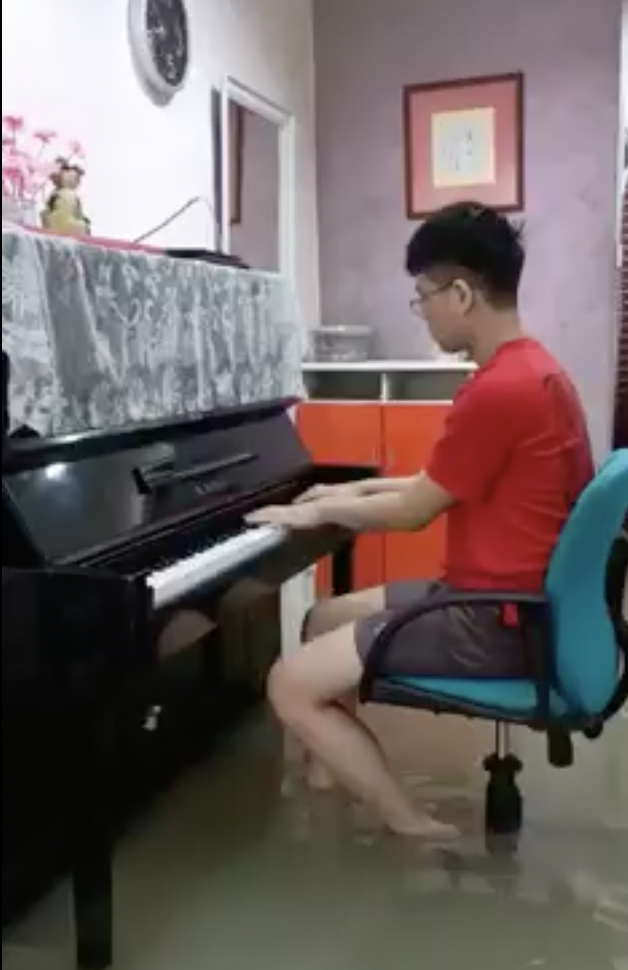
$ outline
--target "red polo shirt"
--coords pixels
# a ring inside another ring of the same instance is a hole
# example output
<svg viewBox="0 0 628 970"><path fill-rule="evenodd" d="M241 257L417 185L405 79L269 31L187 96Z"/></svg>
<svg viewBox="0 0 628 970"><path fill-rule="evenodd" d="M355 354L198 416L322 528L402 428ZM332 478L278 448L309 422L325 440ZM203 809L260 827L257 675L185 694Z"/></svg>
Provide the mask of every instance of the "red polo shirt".
<svg viewBox="0 0 628 970"><path fill-rule="evenodd" d="M595 472L584 413L577 393L567 374L541 344L532 339L522 338L504 345L459 391L451 410L443 437L437 445L425 472L457 500L448 515L444 581L455 588L535 591L541 589L550 557L574 503Z"/></svg>

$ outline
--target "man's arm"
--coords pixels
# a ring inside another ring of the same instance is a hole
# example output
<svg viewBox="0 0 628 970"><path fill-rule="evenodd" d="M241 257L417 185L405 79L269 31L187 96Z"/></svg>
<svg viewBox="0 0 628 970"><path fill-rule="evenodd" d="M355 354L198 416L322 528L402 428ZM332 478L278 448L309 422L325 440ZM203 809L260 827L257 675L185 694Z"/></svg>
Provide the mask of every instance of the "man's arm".
<svg viewBox="0 0 628 970"><path fill-rule="evenodd" d="M356 483L358 487L358 492L362 497L386 494L398 494L413 486L416 480L416 476L410 476L408 477L382 478L367 479L362 482Z"/></svg>
<svg viewBox="0 0 628 970"><path fill-rule="evenodd" d="M458 396L449 414L444 433L435 448L424 472L411 479L383 479L384 490L366 495L344 490L321 492L315 500L301 504L257 510L248 519L255 524L272 524L294 529L309 529L324 525L337 525L356 531L412 531L424 528L455 504L477 502L486 497L506 465L521 434L521 425L528 417L518 389L501 384L497 385L469 385Z"/></svg>
<svg viewBox="0 0 628 970"><path fill-rule="evenodd" d="M316 485L298 497L295 504L301 504L324 500L343 498L356 498L385 493L398 493L403 491L414 482L414 477L382 478L365 479L353 482L334 485Z"/></svg>
<svg viewBox="0 0 628 970"><path fill-rule="evenodd" d="M356 497L344 495L321 499L317 504L317 514L321 524L338 525L357 532L380 531L413 531L423 529L448 509L455 502L452 496L424 473L410 479L384 479L380 484L390 483L390 487L381 489L377 492Z"/></svg>
<svg viewBox="0 0 628 970"><path fill-rule="evenodd" d="M407 484L397 491L380 493L360 498L330 496L320 502L319 514L324 522L344 526L356 531L410 531L422 529L456 503L479 501L488 493L506 465L526 415L525 405L518 388L489 385L471 385L460 393L449 414L444 433L437 443L424 471L413 479L383 480ZM491 434L486 433L486 427L491 427Z"/></svg>

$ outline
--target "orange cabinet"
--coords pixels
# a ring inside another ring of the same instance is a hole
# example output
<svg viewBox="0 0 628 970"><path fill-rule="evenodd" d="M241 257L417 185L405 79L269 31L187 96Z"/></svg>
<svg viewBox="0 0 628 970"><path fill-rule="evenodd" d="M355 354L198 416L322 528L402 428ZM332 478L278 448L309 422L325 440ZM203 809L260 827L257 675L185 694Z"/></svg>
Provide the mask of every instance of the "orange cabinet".
<svg viewBox="0 0 628 970"><path fill-rule="evenodd" d="M382 418L381 404L307 402L299 407L297 425L301 437L315 462L327 464L368 465L381 468L383 461ZM381 585L384 580L384 537L377 535L362 536L357 540L355 557L354 588L363 589ZM321 594L328 594L330 586L329 563L325 562L319 568L317 582Z"/></svg>
<svg viewBox="0 0 628 970"><path fill-rule="evenodd" d="M363 464L381 467L383 454L381 420L381 405L376 403L358 403L306 402L299 407L297 425L302 440L316 462L338 464Z"/></svg>
<svg viewBox="0 0 628 970"><path fill-rule="evenodd" d="M382 405L383 410L384 474L388 477L406 476L418 473L425 465L435 444L442 433L449 405L424 403L410 404L391 404ZM384 544L384 569L386 581L437 578L442 572L444 545L444 523L442 520L419 533L391 533L386 536Z"/></svg>

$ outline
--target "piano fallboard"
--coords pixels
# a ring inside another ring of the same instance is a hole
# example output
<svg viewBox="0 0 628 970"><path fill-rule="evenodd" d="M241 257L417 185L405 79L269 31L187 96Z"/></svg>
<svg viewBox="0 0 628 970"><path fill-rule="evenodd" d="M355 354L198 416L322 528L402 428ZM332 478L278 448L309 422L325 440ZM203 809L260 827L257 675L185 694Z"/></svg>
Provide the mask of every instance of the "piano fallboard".
<svg viewBox="0 0 628 970"><path fill-rule="evenodd" d="M263 500L261 496L286 483L307 479L310 462L286 412L290 402L271 403L255 410L239 409L201 419L167 423L155 427L110 434L87 435L53 442L30 442L16 446L3 464L3 503L12 508L40 562L69 566L103 563L144 546L147 556L135 568L151 567L156 545L167 543L173 534L193 533L199 522L226 530L228 514L238 508L241 515Z"/></svg>

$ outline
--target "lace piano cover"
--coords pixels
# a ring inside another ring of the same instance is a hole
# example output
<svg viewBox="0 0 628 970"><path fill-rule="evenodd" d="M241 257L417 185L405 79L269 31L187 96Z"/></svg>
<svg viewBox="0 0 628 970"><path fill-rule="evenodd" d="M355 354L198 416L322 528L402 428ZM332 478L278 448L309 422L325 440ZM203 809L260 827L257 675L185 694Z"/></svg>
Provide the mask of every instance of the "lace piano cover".
<svg viewBox="0 0 628 970"><path fill-rule="evenodd" d="M117 426L301 393L301 365L306 342L291 285L275 275L238 270L139 252L105 248L2 226L2 343L11 360L10 414L12 428L26 424L44 436Z"/></svg>

